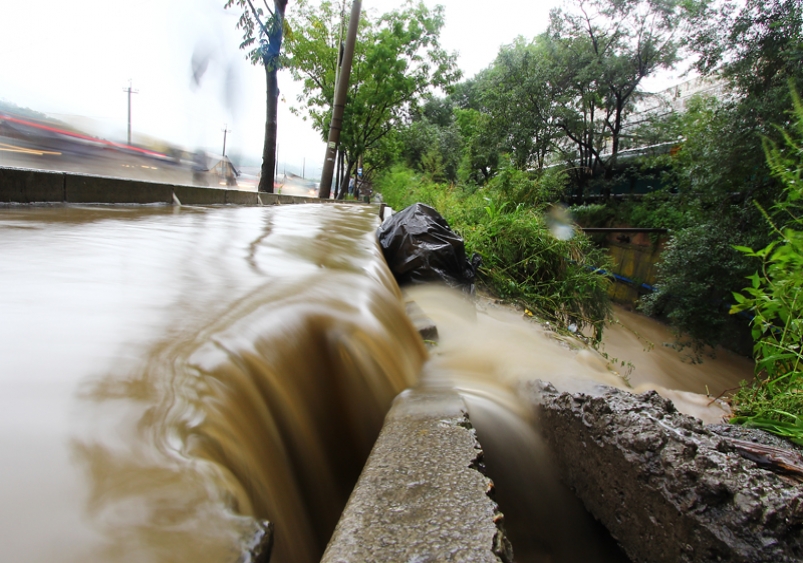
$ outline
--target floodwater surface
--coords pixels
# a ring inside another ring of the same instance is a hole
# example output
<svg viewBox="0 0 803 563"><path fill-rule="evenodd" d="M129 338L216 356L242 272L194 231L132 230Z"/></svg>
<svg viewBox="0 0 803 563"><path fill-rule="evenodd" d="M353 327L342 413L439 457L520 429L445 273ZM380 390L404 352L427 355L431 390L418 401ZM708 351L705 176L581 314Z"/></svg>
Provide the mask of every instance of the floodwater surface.
<svg viewBox="0 0 803 563"><path fill-rule="evenodd" d="M530 404L525 404L516 391L523 382L538 380L551 382L561 391L601 394L601 386L610 386L637 392L653 389L673 400L680 411L717 423L727 411L703 393L707 384L713 393L737 386L741 380L751 378L752 362L721 352L717 361L708 359L702 364L688 364L683 353L668 347L651 346L648 337L658 342L671 342L671 332L662 324L617 308L618 322L606 327L603 339L608 359L575 339L561 337L509 306L498 306L486 299L475 303L456 292L434 287L416 287L405 291L438 326L440 338L423 370L420 385L433 389L455 389L463 396L484 452L489 475L496 482L496 497L502 510L517 561L577 563L586 562L623 563L629 561L604 529L587 513L579 500L561 483L559 470L552 464L549 450L539 433ZM611 352L619 356L613 362Z"/></svg>
<svg viewBox="0 0 803 563"><path fill-rule="evenodd" d="M54 207L0 209L0 435L4 447L0 453L0 544L7 561L153 561L236 562L244 540L258 531L260 520L271 519L278 529L273 561L313 562L319 558L372 445L392 398L416 379L426 352L404 313L399 293L381 259L375 242L376 210L367 207L310 205L279 208Z"/></svg>

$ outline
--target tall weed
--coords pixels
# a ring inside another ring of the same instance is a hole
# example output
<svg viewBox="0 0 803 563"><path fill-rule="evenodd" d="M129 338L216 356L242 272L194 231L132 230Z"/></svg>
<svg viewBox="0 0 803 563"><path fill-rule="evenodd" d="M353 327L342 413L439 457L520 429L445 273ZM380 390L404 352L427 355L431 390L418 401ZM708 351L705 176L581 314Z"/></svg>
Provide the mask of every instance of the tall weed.
<svg viewBox="0 0 803 563"><path fill-rule="evenodd" d="M403 167L396 167L387 172L376 184L385 201L397 210L417 202L426 203L438 210L464 239L468 253L475 252L484 258L479 277L494 293L503 298L519 302L543 318L563 327L575 324L578 328L591 327L597 340L601 337L604 321L610 317L611 307L607 292L611 280L595 272L599 267L608 268L608 258L593 246L580 231L565 241L553 236L545 216L557 181L550 177L543 186L526 174L513 171L500 174L501 179L483 188L472 190L427 181Z"/></svg>
<svg viewBox="0 0 803 563"><path fill-rule="evenodd" d="M755 250L745 247L736 247L746 255L760 260L760 270L750 277L751 285L740 293L733 293L737 303L731 310L732 314L747 310L753 313L752 332L755 341L756 379L752 385L744 385L733 398L735 416L732 422L758 427L789 438L803 445L803 318L803 104L793 90L796 120L793 124L794 135L784 131L785 147L781 148L769 140L765 140L765 151L771 171L785 185L784 198L774 206L774 219L761 208L776 239L763 249Z"/></svg>

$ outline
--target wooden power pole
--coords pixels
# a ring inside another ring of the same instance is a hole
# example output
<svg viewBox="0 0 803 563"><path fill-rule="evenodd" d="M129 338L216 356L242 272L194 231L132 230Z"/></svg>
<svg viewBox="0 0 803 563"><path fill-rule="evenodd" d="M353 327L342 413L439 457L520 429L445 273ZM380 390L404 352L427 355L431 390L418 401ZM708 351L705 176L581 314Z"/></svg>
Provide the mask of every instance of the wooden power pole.
<svg viewBox="0 0 803 563"><path fill-rule="evenodd" d="M319 198L329 199L340 135L342 128L342 122L349 82L361 10L361 0L354 0L352 7L342 64L337 82L333 105L333 116L330 124L328 140L321 178Z"/></svg>

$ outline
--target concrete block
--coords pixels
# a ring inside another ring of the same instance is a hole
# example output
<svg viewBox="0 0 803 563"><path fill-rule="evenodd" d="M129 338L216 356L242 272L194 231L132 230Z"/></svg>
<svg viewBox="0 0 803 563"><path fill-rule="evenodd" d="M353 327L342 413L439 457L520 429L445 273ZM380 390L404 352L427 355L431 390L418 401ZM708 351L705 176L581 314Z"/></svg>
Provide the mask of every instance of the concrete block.
<svg viewBox="0 0 803 563"><path fill-rule="evenodd" d="M728 440L707 430L698 419L678 413L671 402L652 392L637 395L610 388L600 388L598 395L560 393L550 385L532 381L521 388L522 395L534 404L540 427L554 454L564 479L584 503L589 511L605 525L635 563L697 563L723 561L735 563L789 563L803 561L803 485L798 481L760 468L755 462L742 457Z"/></svg>
<svg viewBox="0 0 803 563"><path fill-rule="evenodd" d="M226 192L230 190L215 188L198 187L188 186L177 186L173 186L173 191L179 200L183 205L213 205L226 203ZM172 193L171 195L171 203L172 201Z"/></svg>
<svg viewBox="0 0 803 563"><path fill-rule="evenodd" d="M64 173L10 168L0 168L0 202L7 203L64 202Z"/></svg>
<svg viewBox="0 0 803 563"><path fill-rule="evenodd" d="M168 185L99 176L81 175L66 173L65 178L65 187L66 201L72 203L142 204L161 203L172 203L172 187Z"/></svg>
<svg viewBox="0 0 803 563"><path fill-rule="evenodd" d="M257 192L250 192L226 189L225 192L225 202L228 204L243 205L254 206L258 205L257 196Z"/></svg>
<svg viewBox="0 0 803 563"><path fill-rule="evenodd" d="M421 308L415 301L410 300L405 302L405 308L407 316L409 317L418 333L424 341L437 342L439 338L438 330L436 324L425 314Z"/></svg>
<svg viewBox="0 0 803 563"><path fill-rule="evenodd" d="M262 205L275 205L279 202L279 198L278 194L272 193L262 192L258 192L258 198Z"/></svg>
<svg viewBox="0 0 803 563"><path fill-rule="evenodd" d="M398 397L386 418L383 428L322 559L322 563L405 562L425 562L434 561L476 563L512 562L512 550L502 528L502 514L488 495L492 490L492 482L480 471L482 454L462 399L454 393L426 393L407 390Z"/></svg>

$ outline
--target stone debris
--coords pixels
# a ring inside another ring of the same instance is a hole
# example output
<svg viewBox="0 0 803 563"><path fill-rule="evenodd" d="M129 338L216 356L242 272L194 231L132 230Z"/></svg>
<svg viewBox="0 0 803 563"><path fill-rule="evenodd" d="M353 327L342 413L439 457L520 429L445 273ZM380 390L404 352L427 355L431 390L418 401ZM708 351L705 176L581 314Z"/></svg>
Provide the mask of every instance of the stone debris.
<svg viewBox="0 0 803 563"><path fill-rule="evenodd" d="M482 453L462 399L455 393L425 393L406 391L397 398L323 557L322 563L411 562L512 563L512 550L503 530L503 517L492 498L493 484L482 472Z"/></svg>
<svg viewBox="0 0 803 563"><path fill-rule="evenodd" d="M736 563L789 563L803 561L803 486L795 480L760 468L757 464L741 456L728 439L708 431L700 420L678 413L673 404L653 391L638 395L611 388L601 387L598 395L560 393L552 385L532 381L522 385L521 393L534 406L540 428L552 449L563 478L584 503L588 510L609 529L634 563L665 563L726 561Z"/></svg>

